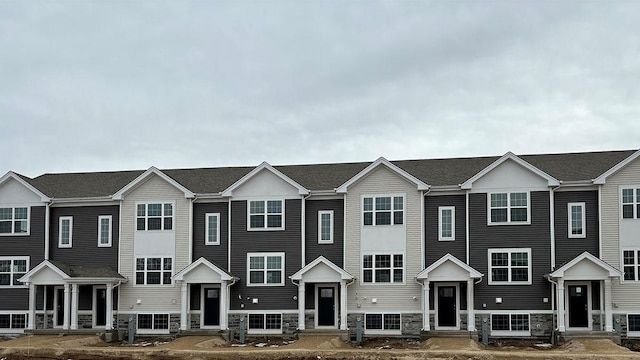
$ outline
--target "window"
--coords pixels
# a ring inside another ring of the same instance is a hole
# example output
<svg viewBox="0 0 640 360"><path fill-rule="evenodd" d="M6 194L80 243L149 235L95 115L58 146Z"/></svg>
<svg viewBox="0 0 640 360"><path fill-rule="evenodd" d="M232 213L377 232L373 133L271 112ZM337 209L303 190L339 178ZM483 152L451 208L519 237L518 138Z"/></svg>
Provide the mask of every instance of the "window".
<svg viewBox="0 0 640 360"><path fill-rule="evenodd" d="M72 247L73 218L69 216L59 217L59 248L68 248Z"/></svg>
<svg viewBox="0 0 640 360"><path fill-rule="evenodd" d="M137 314L137 325L138 329L148 333L151 332L167 332L169 329L169 314ZM158 330L160 331L153 331Z"/></svg>
<svg viewBox="0 0 640 360"><path fill-rule="evenodd" d="M586 237L585 203L568 203L568 238L582 238Z"/></svg>
<svg viewBox="0 0 640 360"><path fill-rule="evenodd" d="M451 206L444 207L438 207L439 215L439 241L451 241L455 240L455 207Z"/></svg>
<svg viewBox="0 0 640 360"><path fill-rule="evenodd" d="M640 250L636 249L624 249L623 252L623 261L624 281L640 281Z"/></svg>
<svg viewBox="0 0 640 360"><path fill-rule="evenodd" d="M284 230L284 207L283 200L253 200L249 202L249 213L248 230Z"/></svg>
<svg viewBox="0 0 640 360"><path fill-rule="evenodd" d="M219 224L220 220L220 213L208 213L205 215L206 221L205 228L206 236L205 241L205 245L220 245L220 228Z"/></svg>
<svg viewBox="0 0 640 360"><path fill-rule="evenodd" d="M0 314L0 329L25 329L27 324L27 314L22 313L20 314Z"/></svg>
<svg viewBox="0 0 640 360"><path fill-rule="evenodd" d="M529 224L529 192L515 192L507 193L493 193L489 194L490 198L489 207L489 224L497 224L514 223Z"/></svg>
<svg viewBox="0 0 640 360"><path fill-rule="evenodd" d="M14 235L19 234L24 235L28 235L29 231L29 208L25 207L17 207L13 208L0 208L0 235Z"/></svg>
<svg viewBox="0 0 640 360"><path fill-rule="evenodd" d="M248 261L248 286L280 286L284 285L284 253L247 253Z"/></svg>
<svg viewBox="0 0 640 360"><path fill-rule="evenodd" d="M333 211L328 210L324 211L318 211L318 243L324 244L328 244L333 243Z"/></svg>
<svg viewBox="0 0 640 360"><path fill-rule="evenodd" d="M173 230L173 204L169 203L143 203L141 204L137 204L137 211L136 215L137 225L137 230L145 231L154 230Z"/></svg>
<svg viewBox="0 0 640 360"><path fill-rule="evenodd" d="M282 330L282 314L248 314L248 329L250 333L280 333Z"/></svg>
<svg viewBox="0 0 640 360"><path fill-rule="evenodd" d="M381 332L385 330L396 331L401 331L401 314L377 314L367 313L365 316L365 329L368 330L380 331Z"/></svg>
<svg viewBox="0 0 640 360"><path fill-rule="evenodd" d="M98 247L112 247L112 215L104 215L98 217Z"/></svg>
<svg viewBox="0 0 640 360"><path fill-rule="evenodd" d="M363 255L363 283L401 283L404 281L403 274L403 254L383 254L379 255Z"/></svg>
<svg viewBox="0 0 640 360"><path fill-rule="evenodd" d="M627 314L628 333L636 333L631 335L636 336L640 335L640 314Z"/></svg>
<svg viewBox="0 0 640 360"><path fill-rule="evenodd" d="M640 188L623 188L622 191L622 219L640 219Z"/></svg>
<svg viewBox="0 0 640 360"><path fill-rule="evenodd" d="M21 286L26 286L17 280L25 275L29 268L29 257L0 257L0 287Z"/></svg>
<svg viewBox="0 0 640 360"><path fill-rule="evenodd" d="M529 314L491 314L491 329L492 335L528 335L530 331L529 321Z"/></svg>
<svg viewBox="0 0 640 360"><path fill-rule="evenodd" d="M490 275L489 284L531 284L531 249L488 249L489 259L489 269Z"/></svg>
<svg viewBox="0 0 640 360"><path fill-rule="evenodd" d="M155 257L151 258L136 258L136 285L171 285L172 267L172 258L166 258Z"/></svg>
<svg viewBox="0 0 640 360"><path fill-rule="evenodd" d="M404 196L383 196L379 197L363 197L363 225L367 226L384 225L400 225L404 223Z"/></svg>

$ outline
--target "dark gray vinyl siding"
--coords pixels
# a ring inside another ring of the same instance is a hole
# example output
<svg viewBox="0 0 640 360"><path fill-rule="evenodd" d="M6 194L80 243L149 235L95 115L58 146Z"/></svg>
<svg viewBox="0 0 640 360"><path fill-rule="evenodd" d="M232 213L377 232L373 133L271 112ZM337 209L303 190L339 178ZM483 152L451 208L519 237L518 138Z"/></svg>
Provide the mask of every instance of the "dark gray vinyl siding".
<svg viewBox="0 0 640 360"><path fill-rule="evenodd" d="M292 283L288 277L298 271L301 267L301 200L285 200L285 231L247 231L247 201L232 201L231 271L234 275L241 278L231 289L231 310L272 310L297 309L297 301L293 300L293 295L297 296L297 286ZM247 287L247 253L258 253L260 252L285 252L285 261L284 286L257 286ZM251 299L258 298L258 304L253 304ZM245 308L240 308L243 303Z"/></svg>
<svg viewBox="0 0 640 360"><path fill-rule="evenodd" d="M542 310L551 308L551 284L542 276L550 272L550 233L549 192L531 192L531 225L487 225L487 194L470 194L470 265L485 275L482 282L475 287L475 305L476 309L492 310L496 309L511 310ZM494 248L531 248L532 268L532 285L488 285L488 279L490 275L488 267L488 250ZM496 304L495 300L498 296L502 298L502 304ZM546 303L542 302L544 297L550 300ZM482 308L485 303L487 308Z"/></svg>
<svg viewBox="0 0 640 360"><path fill-rule="evenodd" d="M117 271L118 257L119 219L119 205L111 206L95 206L51 208L50 259L63 262L75 266L91 265L96 266L109 266ZM98 217L104 215L112 215L112 247L98 247ZM63 216L73 216L72 248L58 248L59 230L59 219Z"/></svg>
<svg viewBox="0 0 640 360"><path fill-rule="evenodd" d="M222 202L220 203L194 203L193 216L193 261L203 257L219 266L223 269L228 270L228 203ZM206 227L205 218L207 213L220 213L219 221L220 231L220 245L205 245L205 231Z"/></svg>
<svg viewBox="0 0 640 360"><path fill-rule="evenodd" d="M425 262L426 268L446 254L449 253L465 263L466 259L466 223L465 218L466 212L465 195L448 195L444 196L429 196L425 197ZM455 206L455 241L439 241L439 206Z"/></svg>
<svg viewBox="0 0 640 360"><path fill-rule="evenodd" d="M595 256L599 256L599 246L598 239L599 235L598 212L598 196L597 191L573 191L569 192L556 192L554 195L555 204L554 208L555 223L556 269L585 251L589 252ZM568 233L568 203L585 202L586 238L569 238Z"/></svg>
<svg viewBox="0 0 640 360"><path fill-rule="evenodd" d="M306 219L305 237L306 243L305 256L307 264L315 259L319 256L323 256L338 266L343 267L344 219L344 203L342 199L334 199L332 200L312 200L306 201L305 207L306 209L305 213ZM318 213L322 210L329 210L333 211L333 235L334 237L333 244L318 244L318 225L319 227Z"/></svg>

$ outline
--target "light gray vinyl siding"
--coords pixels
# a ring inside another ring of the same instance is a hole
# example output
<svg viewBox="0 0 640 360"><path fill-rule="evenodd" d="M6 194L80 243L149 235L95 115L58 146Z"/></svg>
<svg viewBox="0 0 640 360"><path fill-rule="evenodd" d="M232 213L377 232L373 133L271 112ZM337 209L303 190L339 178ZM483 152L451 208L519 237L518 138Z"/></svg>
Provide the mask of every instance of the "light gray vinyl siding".
<svg viewBox="0 0 640 360"><path fill-rule="evenodd" d="M290 310L297 309L297 301L293 301L293 295L297 296L297 287L287 278L301 269L301 200L295 199L285 200L285 230L279 231L247 231L247 201L232 201L231 266L231 272L240 279L231 289L231 310L237 310L242 309L247 311L256 310ZM262 252L285 252L284 286L247 286L247 253L259 253ZM251 303L253 298L258 298L258 304ZM245 308L240 308L243 303Z"/></svg>
<svg viewBox="0 0 640 360"><path fill-rule="evenodd" d="M466 261L466 223L465 219L466 213L466 206L465 195L446 195L442 196L429 196L425 197L425 261L426 268L446 254L449 253L465 263ZM439 206L455 206L455 241L439 241Z"/></svg>
<svg viewBox="0 0 640 360"><path fill-rule="evenodd" d="M344 202L341 198L331 200L307 200L305 206L306 217L305 238L306 244L305 255L307 264L320 256L323 256L338 266L343 267L344 211ZM318 213L322 210L329 210L333 211L333 244L318 244Z"/></svg>
<svg viewBox="0 0 640 360"><path fill-rule="evenodd" d="M487 225L487 193L470 194L469 206L470 220L470 266L485 274L482 282L475 286L475 308L483 310L540 310L551 309L551 285L543 276L550 272L550 235L549 192L531 192L531 225ZM488 267L488 249L495 248L531 248L532 272L531 285L487 285L490 274ZM502 297L502 304L496 304L496 297ZM548 303L543 302L543 298L548 298ZM484 309L483 304L488 305Z"/></svg>
<svg viewBox="0 0 640 360"><path fill-rule="evenodd" d="M203 257L219 266L223 269L228 270L228 202L217 202L215 203L194 203L193 222L193 261ZM220 245L205 245L206 230L205 213L220 213L219 223Z"/></svg>
<svg viewBox="0 0 640 360"><path fill-rule="evenodd" d="M556 269L585 251L587 251L597 257L599 256L599 248L598 239L599 235L598 216L598 196L597 191L572 191L568 192L557 192L554 194L555 204L555 223ZM585 206L586 238L569 238L568 233L568 203L584 202Z"/></svg>

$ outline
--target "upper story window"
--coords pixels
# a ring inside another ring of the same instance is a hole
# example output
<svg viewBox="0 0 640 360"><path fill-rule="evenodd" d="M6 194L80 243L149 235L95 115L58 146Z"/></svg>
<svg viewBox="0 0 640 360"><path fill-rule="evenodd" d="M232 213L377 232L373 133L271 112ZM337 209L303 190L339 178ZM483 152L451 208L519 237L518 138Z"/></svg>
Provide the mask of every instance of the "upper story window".
<svg viewBox="0 0 640 360"><path fill-rule="evenodd" d="M171 285L172 267L172 258L149 257L151 258L136 258L136 285Z"/></svg>
<svg viewBox="0 0 640 360"><path fill-rule="evenodd" d="M493 193L489 194L489 224L529 224L530 220L529 192L504 192L502 193Z"/></svg>
<svg viewBox="0 0 640 360"><path fill-rule="evenodd" d="M72 247L73 223L73 217L69 216L64 216L59 218L59 248L65 248Z"/></svg>
<svg viewBox="0 0 640 360"><path fill-rule="evenodd" d="M318 243L323 244L328 244L333 243L333 211L329 210L318 211Z"/></svg>
<svg viewBox="0 0 640 360"><path fill-rule="evenodd" d="M531 249L488 249L489 274L490 272L489 284L531 284Z"/></svg>
<svg viewBox="0 0 640 360"><path fill-rule="evenodd" d="M640 250L636 249L624 249L623 252L623 263L624 281L640 281Z"/></svg>
<svg viewBox="0 0 640 360"><path fill-rule="evenodd" d="M21 277L25 275L29 268L29 257L0 257L0 287L19 286L24 286L24 284L18 281Z"/></svg>
<svg viewBox="0 0 640 360"><path fill-rule="evenodd" d="M640 219L640 188L622 188L622 219Z"/></svg>
<svg viewBox="0 0 640 360"><path fill-rule="evenodd" d="M404 224L404 196L377 196L375 197L363 197L363 225L367 226L386 225L399 225Z"/></svg>
<svg viewBox="0 0 640 360"><path fill-rule="evenodd" d="M137 205L136 219L137 221L137 230L173 230L173 203L141 203Z"/></svg>
<svg viewBox="0 0 640 360"><path fill-rule="evenodd" d="M284 253L248 253L247 256L248 286L279 286L284 285L284 269L285 257Z"/></svg>
<svg viewBox="0 0 640 360"><path fill-rule="evenodd" d="M205 245L220 245L220 213L207 213L205 216L206 223L205 226Z"/></svg>
<svg viewBox="0 0 640 360"><path fill-rule="evenodd" d="M444 206L438 208L439 216L439 237L438 237L440 241L451 241L455 240L455 207L451 206Z"/></svg>
<svg viewBox="0 0 640 360"><path fill-rule="evenodd" d="M104 215L98 217L98 247L112 247L112 215Z"/></svg>
<svg viewBox="0 0 640 360"><path fill-rule="evenodd" d="M249 213L248 230L284 230L284 200L251 200L249 203Z"/></svg>
<svg viewBox="0 0 640 360"><path fill-rule="evenodd" d="M17 207L11 208L0 208L0 235L28 234L29 230L29 207Z"/></svg>
<svg viewBox="0 0 640 360"><path fill-rule="evenodd" d="M582 238L586 237L586 224L585 203L568 203L568 238Z"/></svg>
<svg viewBox="0 0 640 360"><path fill-rule="evenodd" d="M400 283L404 282L403 271L403 254L377 254L375 255L363 255L363 283Z"/></svg>

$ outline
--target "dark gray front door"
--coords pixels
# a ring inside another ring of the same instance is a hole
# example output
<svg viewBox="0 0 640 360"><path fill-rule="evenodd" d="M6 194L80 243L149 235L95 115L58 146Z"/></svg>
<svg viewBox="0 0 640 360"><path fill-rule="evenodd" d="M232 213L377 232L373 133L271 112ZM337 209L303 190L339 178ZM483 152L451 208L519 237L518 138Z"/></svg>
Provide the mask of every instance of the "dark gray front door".
<svg viewBox="0 0 640 360"><path fill-rule="evenodd" d="M204 288L204 326L216 326L220 325L220 301L219 296L220 288Z"/></svg>
<svg viewBox="0 0 640 360"><path fill-rule="evenodd" d="M96 307L95 311L96 321L96 326L106 326L106 289L102 288L98 288L96 291Z"/></svg>
<svg viewBox="0 0 640 360"><path fill-rule="evenodd" d="M569 327L576 328L586 328L589 324L588 317L589 313L588 304L588 285L568 285L569 297Z"/></svg>
<svg viewBox="0 0 640 360"><path fill-rule="evenodd" d="M335 326L335 288L331 287L318 287L318 326Z"/></svg>
<svg viewBox="0 0 640 360"><path fill-rule="evenodd" d="M438 286L438 307L437 311L438 321L438 327L457 327L456 298L456 286Z"/></svg>
<svg viewBox="0 0 640 360"><path fill-rule="evenodd" d="M64 310L65 306L64 301L64 289L62 288L58 288L55 290L56 302L56 307L55 312L56 310L56 326L63 326L64 320Z"/></svg>

